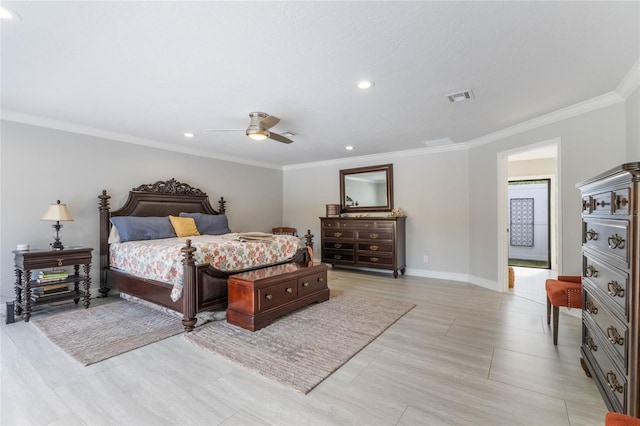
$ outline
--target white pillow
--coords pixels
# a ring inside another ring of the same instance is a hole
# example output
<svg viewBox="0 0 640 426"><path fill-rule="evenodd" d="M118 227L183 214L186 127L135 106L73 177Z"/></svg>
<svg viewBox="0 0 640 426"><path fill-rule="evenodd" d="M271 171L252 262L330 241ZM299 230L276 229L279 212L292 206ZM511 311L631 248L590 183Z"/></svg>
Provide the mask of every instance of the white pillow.
<svg viewBox="0 0 640 426"><path fill-rule="evenodd" d="M117 243L121 242L120 241L120 237L118 233L117 229L115 226L111 226L111 230L108 239L108 244Z"/></svg>

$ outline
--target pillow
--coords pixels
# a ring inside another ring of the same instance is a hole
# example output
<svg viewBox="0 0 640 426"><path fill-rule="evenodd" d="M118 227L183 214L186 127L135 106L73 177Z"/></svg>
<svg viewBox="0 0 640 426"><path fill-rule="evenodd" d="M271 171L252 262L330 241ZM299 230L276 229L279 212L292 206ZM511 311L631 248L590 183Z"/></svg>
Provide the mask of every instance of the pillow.
<svg viewBox="0 0 640 426"><path fill-rule="evenodd" d="M189 217L194 219L198 230L201 234L214 235L220 235L230 233L232 233L228 226L228 221L226 215L215 215L199 213L191 213L181 212L180 217Z"/></svg>
<svg viewBox="0 0 640 426"><path fill-rule="evenodd" d="M111 226L111 230L108 237L108 244L117 243L121 242L120 241L120 238L116 227L115 226Z"/></svg>
<svg viewBox="0 0 640 426"><path fill-rule="evenodd" d="M198 230L194 219L189 217L179 217L170 215L169 218L176 234L178 237L182 237L195 236L200 235Z"/></svg>
<svg viewBox="0 0 640 426"><path fill-rule="evenodd" d="M111 223L115 226L120 237L120 242L157 239L176 237L174 230L168 217L148 217L126 216L111 217Z"/></svg>

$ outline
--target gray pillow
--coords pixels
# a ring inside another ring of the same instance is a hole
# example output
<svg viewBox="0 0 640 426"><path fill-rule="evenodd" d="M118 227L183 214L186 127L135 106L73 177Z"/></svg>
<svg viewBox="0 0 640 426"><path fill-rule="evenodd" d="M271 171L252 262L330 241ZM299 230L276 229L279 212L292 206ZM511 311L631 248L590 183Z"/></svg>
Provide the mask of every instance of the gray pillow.
<svg viewBox="0 0 640 426"><path fill-rule="evenodd" d="M176 237L175 232L168 217L147 217L125 216L117 216L111 218L111 222L116 228L120 238L120 242L169 238Z"/></svg>
<svg viewBox="0 0 640 426"><path fill-rule="evenodd" d="M215 235L219 235L231 233L226 215L215 215L199 213L191 213L181 212L178 216L185 217L190 217L194 219L198 230L200 234Z"/></svg>

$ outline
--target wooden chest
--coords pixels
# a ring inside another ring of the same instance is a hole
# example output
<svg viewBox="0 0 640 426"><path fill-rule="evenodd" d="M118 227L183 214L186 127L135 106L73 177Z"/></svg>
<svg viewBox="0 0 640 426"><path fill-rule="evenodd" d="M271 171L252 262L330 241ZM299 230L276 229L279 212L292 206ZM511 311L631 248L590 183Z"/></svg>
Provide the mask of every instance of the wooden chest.
<svg viewBox="0 0 640 426"><path fill-rule="evenodd" d="M392 270L396 279L399 271L404 274L406 266L405 255L405 223L406 217L363 217L361 218L321 218L322 261L329 264Z"/></svg>
<svg viewBox="0 0 640 426"><path fill-rule="evenodd" d="M639 202L640 163L628 163L576 185L582 192L582 238L583 326L581 352L583 365L593 378L609 410L629 414L636 417L640 417L640 348L639 343L640 297L639 277L640 273L640 229L638 216Z"/></svg>
<svg viewBox="0 0 640 426"><path fill-rule="evenodd" d="M242 273L231 276L228 281L228 299L227 322L254 332L272 323L274 319L313 303L329 300L330 294L327 284L327 266L323 264L315 265L311 262L298 262L279 265Z"/></svg>

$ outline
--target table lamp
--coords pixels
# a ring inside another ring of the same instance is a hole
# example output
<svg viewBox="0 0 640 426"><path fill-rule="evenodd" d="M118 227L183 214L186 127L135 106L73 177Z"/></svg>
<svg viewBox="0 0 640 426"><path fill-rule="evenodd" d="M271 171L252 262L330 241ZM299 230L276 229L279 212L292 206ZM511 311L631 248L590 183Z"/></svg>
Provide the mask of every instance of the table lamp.
<svg viewBox="0 0 640 426"><path fill-rule="evenodd" d="M60 230L62 226L59 221L74 221L68 209L66 204L61 204L59 199L56 204L51 204L41 220L53 221L57 222L52 226L55 230L54 234L55 240L51 245L52 250L63 250L63 246L60 240Z"/></svg>

